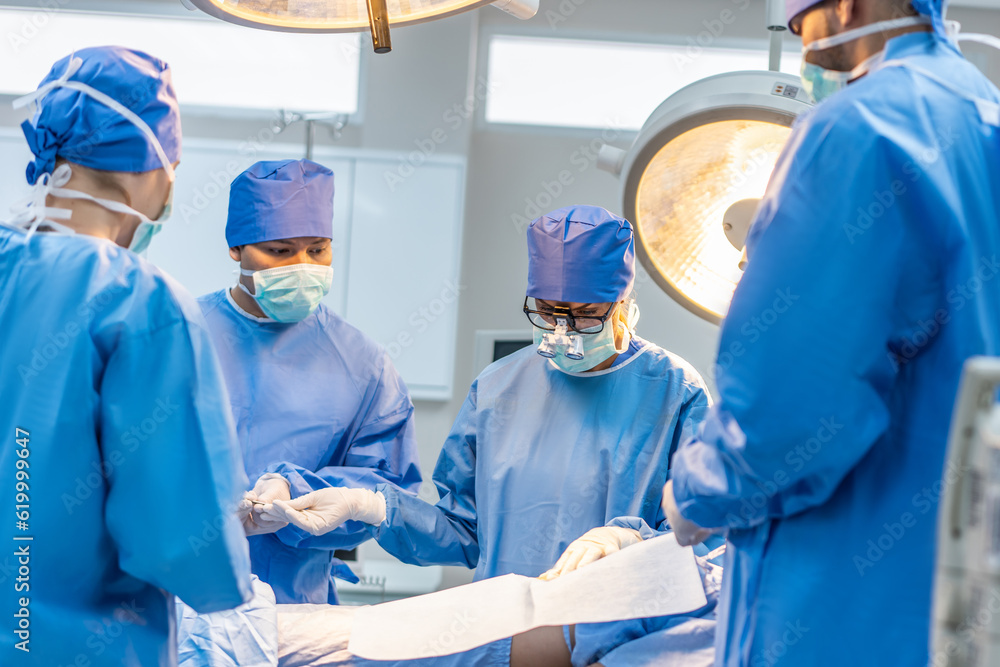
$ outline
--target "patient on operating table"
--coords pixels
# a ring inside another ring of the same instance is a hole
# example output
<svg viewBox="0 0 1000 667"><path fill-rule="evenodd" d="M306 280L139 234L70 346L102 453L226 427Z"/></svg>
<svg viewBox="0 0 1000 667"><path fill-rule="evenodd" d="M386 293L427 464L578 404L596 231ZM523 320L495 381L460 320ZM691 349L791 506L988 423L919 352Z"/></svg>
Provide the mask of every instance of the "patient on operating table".
<svg viewBox="0 0 1000 667"><path fill-rule="evenodd" d="M508 656L480 652L398 661L371 661L348 652L355 616L360 607L321 605L277 605L267 584L254 580L255 598L237 610L200 616L181 604L177 605L180 624L179 667L378 667L432 667L506 665L514 667L582 667L593 664L643 666L652 654L659 666L711 667L714 657L715 606L721 581L721 548L712 553L704 546L695 548L695 558L708 604L692 613L567 627L542 627L514 636ZM631 591L639 604L652 591ZM384 633L387 642L392 642L394 630L387 626Z"/></svg>

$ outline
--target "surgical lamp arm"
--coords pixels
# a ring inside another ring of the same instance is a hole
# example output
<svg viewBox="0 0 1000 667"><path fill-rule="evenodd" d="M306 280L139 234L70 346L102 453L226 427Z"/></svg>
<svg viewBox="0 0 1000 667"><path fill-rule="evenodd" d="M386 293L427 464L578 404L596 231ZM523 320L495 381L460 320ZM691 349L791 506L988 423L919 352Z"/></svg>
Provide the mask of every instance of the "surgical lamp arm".
<svg viewBox="0 0 1000 667"><path fill-rule="evenodd" d="M783 38L783 34L786 29L785 20L785 2L781 0L767 0L766 12L767 16L766 26L770 34L769 61L769 71L780 72Z"/></svg>

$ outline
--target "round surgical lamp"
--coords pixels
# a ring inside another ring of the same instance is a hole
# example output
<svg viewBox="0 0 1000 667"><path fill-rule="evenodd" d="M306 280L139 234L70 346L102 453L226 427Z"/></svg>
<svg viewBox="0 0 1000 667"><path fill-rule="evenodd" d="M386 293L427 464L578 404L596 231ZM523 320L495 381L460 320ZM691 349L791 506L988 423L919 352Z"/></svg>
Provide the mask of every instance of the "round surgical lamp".
<svg viewBox="0 0 1000 667"><path fill-rule="evenodd" d="M538 12L540 0L181 0L187 6L192 6L214 17L243 26L278 31L312 33L356 32L371 30L375 51L382 54L391 51L389 28L420 23L449 16L490 4L520 19L530 19Z"/></svg>
<svg viewBox="0 0 1000 667"><path fill-rule="evenodd" d="M722 322L744 266L743 244L754 213L797 115L809 108L811 103L798 78L774 71L750 71L723 74L703 79L680 90L661 104L647 120L629 151L606 146L601 152L601 167L621 175L624 215L635 225L638 255L643 267L671 297L690 311L713 323Z"/></svg>

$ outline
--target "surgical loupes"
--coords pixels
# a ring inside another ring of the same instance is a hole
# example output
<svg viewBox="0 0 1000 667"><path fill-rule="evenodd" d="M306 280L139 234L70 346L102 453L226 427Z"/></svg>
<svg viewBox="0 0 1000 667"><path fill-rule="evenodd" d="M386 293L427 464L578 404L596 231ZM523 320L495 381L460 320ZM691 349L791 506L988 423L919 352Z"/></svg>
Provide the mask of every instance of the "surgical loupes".
<svg viewBox="0 0 1000 667"><path fill-rule="evenodd" d="M570 334L566 318L557 318L555 330L544 334L537 350L538 354L544 357L555 358L561 349L566 358L574 360L581 360L584 356L583 340L577 335Z"/></svg>

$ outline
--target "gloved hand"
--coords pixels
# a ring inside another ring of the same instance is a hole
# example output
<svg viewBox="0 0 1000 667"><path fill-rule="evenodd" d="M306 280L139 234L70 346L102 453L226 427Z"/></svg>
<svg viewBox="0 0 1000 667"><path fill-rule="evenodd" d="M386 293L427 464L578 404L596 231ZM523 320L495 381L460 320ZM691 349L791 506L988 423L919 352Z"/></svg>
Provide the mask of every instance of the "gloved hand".
<svg viewBox="0 0 1000 667"><path fill-rule="evenodd" d="M338 487L332 487L312 492L289 501L275 500L272 506L264 510L264 515L273 520L283 520L293 524L305 531L318 536L330 532L349 520L355 520L374 525L382 523L386 516L386 503L383 495L369 490Z"/></svg>
<svg viewBox="0 0 1000 667"><path fill-rule="evenodd" d="M290 500L290 484L282 475L275 473L266 473L258 479L250 493L255 494L252 499L264 504L264 508L272 504L275 499Z"/></svg>
<svg viewBox="0 0 1000 667"><path fill-rule="evenodd" d="M673 483L671 479L664 487L662 505L667 520L674 532L675 537L681 546L691 546L699 544L712 535L715 531L703 528L683 517L676 503L673 491Z"/></svg>
<svg viewBox="0 0 1000 667"><path fill-rule="evenodd" d="M245 493L243 499L237 509L237 513L242 520L245 532L248 536L272 533L285 527L289 523L282 518L267 516L263 513L265 509L270 508L275 500L284 499L290 499L290 485L284 477L276 473L267 473L259 478L252 490Z"/></svg>
<svg viewBox="0 0 1000 667"><path fill-rule="evenodd" d="M237 505L236 510L237 519L243 524L251 514L253 506L253 500L256 500L256 495L251 491L247 491Z"/></svg>
<svg viewBox="0 0 1000 667"><path fill-rule="evenodd" d="M538 578L545 580L551 580L596 561L629 546L644 541L639 532L633 529L606 526L592 529L569 545L553 567Z"/></svg>

